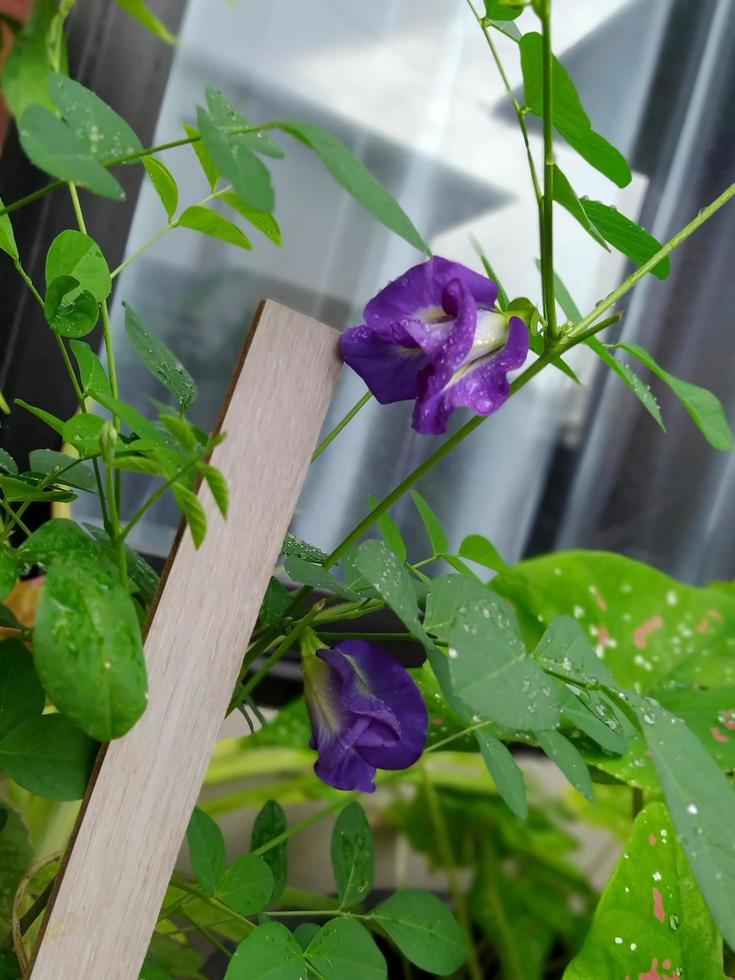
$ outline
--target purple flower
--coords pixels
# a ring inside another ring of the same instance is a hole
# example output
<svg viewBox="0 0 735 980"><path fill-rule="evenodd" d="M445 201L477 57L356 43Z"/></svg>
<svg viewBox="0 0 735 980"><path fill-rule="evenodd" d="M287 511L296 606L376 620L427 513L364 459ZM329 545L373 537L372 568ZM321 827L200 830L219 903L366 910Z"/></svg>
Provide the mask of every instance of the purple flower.
<svg viewBox="0 0 735 980"><path fill-rule="evenodd" d="M320 752L314 771L326 783L338 789L372 792L375 788L374 777L378 768L393 770L408 768L421 756L426 743L428 716L422 695L408 672L380 647L365 641L356 639L342 641L331 649L320 649L304 656L305 695L312 726L311 746Z"/></svg>
<svg viewBox="0 0 735 980"><path fill-rule="evenodd" d="M452 409L465 406L484 416L496 411L509 396L508 372L523 365L529 350L528 328L518 316L509 318L493 309L499 290L494 282L459 264L437 257L412 268L377 294L365 307L365 324L349 329L342 335L341 348L344 361L358 373L381 404L416 399L412 425L421 434L445 433Z"/></svg>

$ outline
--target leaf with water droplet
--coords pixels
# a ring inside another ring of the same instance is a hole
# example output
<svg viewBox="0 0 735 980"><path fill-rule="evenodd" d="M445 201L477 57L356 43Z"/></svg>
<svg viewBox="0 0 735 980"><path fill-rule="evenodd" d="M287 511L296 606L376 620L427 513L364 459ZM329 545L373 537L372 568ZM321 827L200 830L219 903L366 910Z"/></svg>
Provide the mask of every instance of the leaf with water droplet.
<svg viewBox="0 0 735 980"><path fill-rule="evenodd" d="M448 908L436 895L416 889L404 889L396 892L373 909L370 916L388 935L404 956L417 966L434 974L447 975L459 969L466 959L466 946L461 928Z"/></svg>
<svg viewBox="0 0 735 980"><path fill-rule="evenodd" d="M177 399L181 411L185 412L196 400L198 393L196 383L175 355L168 348L148 327L141 318L128 304L124 304L125 310L125 327L127 335L140 359L148 369Z"/></svg>
<svg viewBox="0 0 735 980"><path fill-rule="evenodd" d="M374 873L374 846L373 837L364 811L358 803L353 802L343 809L336 820L331 839L331 859L341 904L348 907L358 904L366 898L372 888Z"/></svg>
<svg viewBox="0 0 735 980"><path fill-rule="evenodd" d="M722 980L723 972L721 941L680 845L668 811L662 803L655 802L648 805L637 817L632 837L601 897L593 922L582 949L564 973L564 980L586 980L611 976L660 976L656 966L668 977L679 976L707 980Z"/></svg>
<svg viewBox="0 0 735 980"><path fill-rule="evenodd" d="M290 931L281 923L272 921L256 927L238 947L228 965L224 980L273 980L305 980L307 973L307 964L299 944Z"/></svg>
<svg viewBox="0 0 735 980"><path fill-rule="evenodd" d="M318 971L317 975L325 980L387 980L388 975L386 961L368 930L358 920L345 918L335 918L322 927L312 939L305 951L307 961Z"/></svg>

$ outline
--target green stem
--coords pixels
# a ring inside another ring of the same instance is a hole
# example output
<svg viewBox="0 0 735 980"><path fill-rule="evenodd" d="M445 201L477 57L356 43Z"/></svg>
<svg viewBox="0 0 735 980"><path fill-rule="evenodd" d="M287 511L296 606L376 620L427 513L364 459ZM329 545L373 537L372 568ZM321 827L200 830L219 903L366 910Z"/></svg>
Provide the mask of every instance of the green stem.
<svg viewBox="0 0 735 980"><path fill-rule="evenodd" d="M472 980L482 980L483 974L472 937L472 927L466 900L460 884L454 859L451 840L441 802L425 765L421 766L422 785L426 797L430 819L433 826L438 853L446 868L448 884L457 916L464 933L468 952L467 969Z"/></svg>
<svg viewBox="0 0 735 980"><path fill-rule="evenodd" d="M343 792L332 802L325 807L308 816L300 821L290 826L287 830L268 841L252 853L260 855L288 840L295 835L309 828L331 814L359 798L361 794L356 791L348 793Z"/></svg>
<svg viewBox="0 0 735 980"><path fill-rule="evenodd" d="M6 501L0 498L0 505L6 513L11 522L21 530L28 538L32 533L22 520L21 516L14 511ZM10 535L3 535L3 539L8 536Z"/></svg>
<svg viewBox="0 0 735 980"><path fill-rule="evenodd" d="M85 234L87 233L86 225L81 208L77 189L75 183L69 183L68 187L78 225L80 231Z"/></svg>
<svg viewBox="0 0 735 980"><path fill-rule="evenodd" d="M507 980L524 980L525 975L518 954L501 893L498 885L499 871L498 862L491 843L485 843L482 849L482 856L485 869L484 879L486 887L484 893L487 899L490 911L497 930L495 942L503 966L503 977Z"/></svg>
<svg viewBox="0 0 735 980"><path fill-rule="evenodd" d="M164 482L138 509L125 526L120 533L120 540L124 541L150 507L154 505L167 491L176 482L197 463L199 458L198 457L182 467L171 477Z"/></svg>
<svg viewBox="0 0 735 980"><path fill-rule="evenodd" d="M349 423L372 398L372 393L368 391L361 398L336 425L317 447L311 459L312 463L316 461Z"/></svg>
<svg viewBox="0 0 735 980"><path fill-rule="evenodd" d="M196 922L191 916L182 911L181 916L192 925L192 927L204 937L217 949L229 959L234 955L207 927Z"/></svg>
<svg viewBox="0 0 735 980"><path fill-rule="evenodd" d="M160 229L140 246L124 259L119 266L110 273L111 279L115 279L134 261L157 242L167 233L176 226L169 222Z"/></svg>
<svg viewBox="0 0 735 980"><path fill-rule="evenodd" d="M557 339L558 334L554 288L553 229L553 191L554 169L553 126L553 100L552 79L553 57L551 46L551 0L542 0L540 17L542 28L543 123L544 155L544 185L541 233L541 269L544 310L548 335L552 342Z"/></svg>
<svg viewBox="0 0 735 980"><path fill-rule="evenodd" d="M676 234L645 262L629 276L566 334L566 338L578 338L597 318L631 290L635 285L663 259L669 255L703 224L735 196L735 183L733 183L709 205L698 212L697 216Z"/></svg>
<svg viewBox="0 0 735 980"><path fill-rule="evenodd" d="M323 640L335 641L343 639L358 638L367 640L382 641L418 642L411 634L404 632L327 632L317 629L318 634Z"/></svg>

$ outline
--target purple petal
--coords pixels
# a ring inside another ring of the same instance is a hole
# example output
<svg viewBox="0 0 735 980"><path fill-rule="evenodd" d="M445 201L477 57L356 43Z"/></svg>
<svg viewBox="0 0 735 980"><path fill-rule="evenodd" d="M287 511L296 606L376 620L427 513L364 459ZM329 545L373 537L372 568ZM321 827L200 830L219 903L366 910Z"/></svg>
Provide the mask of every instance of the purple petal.
<svg viewBox="0 0 735 980"><path fill-rule="evenodd" d="M359 665L337 645L334 649L320 649L316 655L331 668L330 675L331 683L336 686L336 694L343 713L349 719L367 720L368 724L360 726L358 743L380 745L396 743L399 739L401 730L399 720L391 707L372 688Z"/></svg>
<svg viewBox="0 0 735 980"><path fill-rule="evenodd" d="M365 309L365 319L368 326L374 328L389 323L415 319L432 320L447 312L442 303L445 287L453 280L460 280L471 293L478 304L490 308L495 304L498 292L497 285L485 277L463 266L440 257L435 257L410 269L396 280L390 283L368 303Z"/></svg>
<svg viewBox="0 0 735 980"><path fill-rule="evenodd" d="M351 750L341 754L335 764L331 767L327 766L321 753L314 766L315 773L325 783L339 790L371 792L375 790L374 778L376 773L376 768L364 761L356 751Z"/></svg>
<svg viewBox="0 0 735 980"><path fill-rule="evenodd" d="M371 329L367 324L347 329L341 336L340 346L343 359L365 382L369 389L381 404L414 399L418 394L420 372L429 363L427 358L409 335L398 326L397 329ZM400 333L404 333L403 342L394 338Z"/></svg>
<svg viewBox="0 0 735 980"><path fill-rule="evenodd" d="M495 355L481 358L469 365L456 381L439 386L435 377L425 376L423 388L414 408L413 425L416 431L425 434L441 434L446 431L447 423L453 409L459 407L471 407L477 414L488 415L499 409L508 397L509 389L508 372L521 366L527 357L529 346L529 334L525 324L519 317L511 317L509 325L508 338L504 347Z"/></svg>
<svg viewBox="0 0 735 980"><path fill-rule="evenodd" d="M335 649L349 658L362 682L379 701L397 718L400 728L399 740L379 742L359 737L356 743L356 749L364 760L374 766L384 769L403 769L411 765L421 756L426 742L428 722L427 710L421 693L408 672L380 647L368 642L355 639L340 642Z"/></svg>

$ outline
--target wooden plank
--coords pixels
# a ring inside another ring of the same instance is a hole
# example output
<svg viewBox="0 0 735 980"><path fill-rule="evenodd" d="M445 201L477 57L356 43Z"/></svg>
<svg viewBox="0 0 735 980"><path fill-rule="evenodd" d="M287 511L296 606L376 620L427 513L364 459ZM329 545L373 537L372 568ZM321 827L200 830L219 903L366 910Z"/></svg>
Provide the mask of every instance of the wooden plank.
<svg viewBox="0 0 735 980"><path fill-rule="evenodd" d="M259 314L250 347L238 366L221 422L228 438L214 450L212 462L227 474L232 488L228 521L222 520L205 485L198 491L211 525L205 541L197 553L188 532L179 535L145 643L150 685L148 710L129 734L107 746L87 797L36 951L31 973L33 980L137 980L185 831L251 635L267 583L289 524L336 382L339 369L336 331L269 301Z"/></svg>

